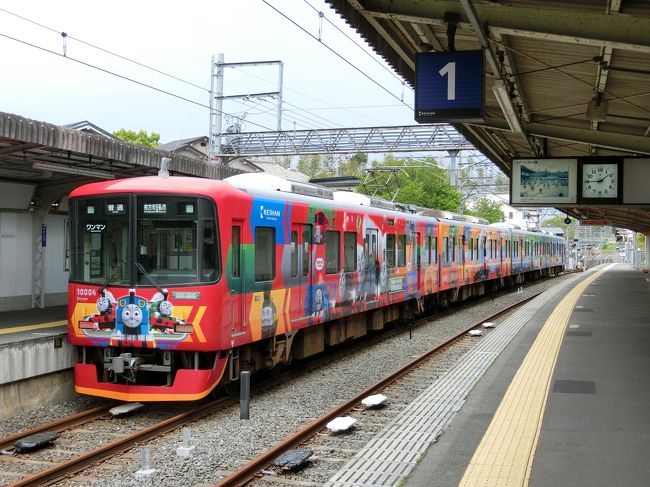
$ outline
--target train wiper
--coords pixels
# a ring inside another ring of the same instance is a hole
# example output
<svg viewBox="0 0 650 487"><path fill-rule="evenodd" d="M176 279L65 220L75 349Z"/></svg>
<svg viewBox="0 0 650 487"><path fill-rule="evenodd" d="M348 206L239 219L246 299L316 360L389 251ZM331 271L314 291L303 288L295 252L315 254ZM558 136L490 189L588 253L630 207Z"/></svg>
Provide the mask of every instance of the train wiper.
<svg viewBox="0 0 650 487"><path fill-rule="evenodd" d="M104 294L103 294L106 288L115 278L115 276L112 276L107 279L99 290L98 293L100 296L104 296Z"/></svg>
<svg viewBox="0 0 650 487"><path fill-rule="evenodd" d="M136 261L135 265L136 269L143 274L156 289L162 294L164 299L166 300L168 295L168 290L160 287L148 273L142 264Z"/></svg>

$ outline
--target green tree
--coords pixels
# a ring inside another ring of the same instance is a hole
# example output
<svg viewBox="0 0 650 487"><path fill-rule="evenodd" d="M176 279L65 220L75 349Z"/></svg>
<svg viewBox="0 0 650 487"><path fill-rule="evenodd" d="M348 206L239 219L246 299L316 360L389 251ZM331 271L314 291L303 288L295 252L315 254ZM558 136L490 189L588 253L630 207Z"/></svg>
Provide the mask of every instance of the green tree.
<svg viewBox="0 0 650 487"><path fill-rule="evenodd" d="M348 160L340 164L339 169L339 176L356 176L360 174L366 167L368 160L368 154L366 153L359 152L350 157Z"/></svg>
<svg viewBox="0 0 650 487"><path fill-rule="evenodd" d="M299 159L297 167L297 170L313 178L316 177L323 177L328 175L323 168L323 163L320 155L302 155Z"/></svg>
<svg viewBox="0 0 650 487"><path fill-rule="evenodd" d="M486 197L482 197L475 202L471 209L467 210L465 214L473 215L487 220L491 223L501 222L505 220L505 216L502 209L502 203L495 201L493 201Z"/></svg>
<svg viewBox="0 0 650 487"><path fill-rule="evenodd" d="M160 141L160 134L152 132L150 135L145 130L141 130L138 132L121 128L118 130L113 132L113 135L119 139L131 144L143 146L152 148L156 148L160 146L159 139Z"/></svg>
<svg viewBox="0 0 650 487"><path fill-rule="evenodd" d="M575 238L576 231L575 230L575 220L571 217L572 223L568 225L563 221L568 217L562 215L558 215L544 220L541 224L542 227L555 227L564 229L565 233L564 237L571 241Z"/></svg>
<svg viewBox="0 0 650 487"><path fill-rule="evenodd" d="M436 160L430 157L423 160L415 160L411 158L397 158L392 155L387 155L380 167L375 163L372 184L357 186L357 192L385 199L407 204L411 204L427 208L454 211L459 211L462 194L450 184L449 176L446 170L438 166Z"/></svg>

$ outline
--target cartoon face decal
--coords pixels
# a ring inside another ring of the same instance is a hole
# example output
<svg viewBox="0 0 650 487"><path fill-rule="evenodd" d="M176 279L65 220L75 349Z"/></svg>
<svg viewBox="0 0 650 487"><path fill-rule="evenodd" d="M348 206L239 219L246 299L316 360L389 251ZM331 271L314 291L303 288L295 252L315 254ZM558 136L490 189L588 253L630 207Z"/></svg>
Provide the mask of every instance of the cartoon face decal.
<svg viewBox="0 0 650 487"><path fill-rule="evenodd" d="M273 310L271 306L266 306L262 308L261 317L261 324L263 328L268 328L272 326L273 320Z"/></svg>
<svg viewBox="0 0 650 487"><path fill-rule="evenodd" d="M121 318L124 326L130 329L137 329L142 322L143 316L142 310L135 304L127 304L123 309L121 314Z"/></svg>
<svg viewBox="0 0 650 487"><path fill-rule="evenodd" d="M321 311L323 307L323 294L322 290L319 288L315 290L314 303L315 311L317 312Z"/></svg>
<svg viewBox="0 0 650 487"><path fill-rule="evenodd" d="M388 274L386 261L381 262L380 271L380 283L382 288L385 289L387 288L387 282Z"/></svg>
<svg viewBox="0 0 650 487"><path fill-rule="evenodd" d="M364 282L366 278L366 261L363 248L361 248L358 253L357 258L357 265L359 276L359 278L360 282Z"/></svg>
<svg viewBox="0 0 650 487"><path fill-rule="evenodd" d="M103 313L107 311L108 310L110 306L110 302L108 298L104 296L101 296L97 301L96 306L99 313Z"/></svg>
<svg viewBox="0 0 650 487"><path fill-rule="evenodd" d="M162 316L167 317L171 316L173 310L173 306L170 301L165 300L159 303L158 309L160 313Z"/></svg>

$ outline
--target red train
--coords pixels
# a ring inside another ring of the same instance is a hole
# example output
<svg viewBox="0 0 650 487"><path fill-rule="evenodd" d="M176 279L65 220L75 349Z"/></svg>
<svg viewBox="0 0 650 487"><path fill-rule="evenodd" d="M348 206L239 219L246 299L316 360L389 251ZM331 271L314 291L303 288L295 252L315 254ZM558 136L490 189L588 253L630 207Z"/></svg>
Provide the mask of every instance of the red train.
<svg viewBox="0 0 650 487"><path fill-rule="evenodd" d="M546 234L504 229L465 221L435 217L430 210L408 210L353 193L333 193L318 187L281 182L273 189L255 189L244 174L225 181L179 177L146 177L88 184L75 189L69 197L73 247L69 289L69 339L78 351L74 367L77 392L127 401L165 401L194 400L204 397L218 385L237 380L240 370L268 369L321 352L324 348L384 327L384 323L542 275L552 275L563 269L565 252L563 239ZM264 176L267 185L272 177Z"/></svg>

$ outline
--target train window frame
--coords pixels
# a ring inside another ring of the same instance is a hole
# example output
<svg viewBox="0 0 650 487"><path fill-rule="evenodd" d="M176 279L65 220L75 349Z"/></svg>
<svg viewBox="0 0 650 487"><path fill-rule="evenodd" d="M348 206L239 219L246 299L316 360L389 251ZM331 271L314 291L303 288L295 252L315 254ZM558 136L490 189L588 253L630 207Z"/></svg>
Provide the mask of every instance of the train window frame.
<svg viewBox="0 0 650 487"><path fill-rule="evenodd" d="M325 245L326 267L326 274L337 274L340 270L340 232L336 230L328 230L325 234Z"/></svg>
<svg viewBox="0 0 650 487"><path fill-rule="evenodd" d="M231 227L231 277L236 278L241 277L240 253L241 249L241 227L237 225ZM235 239L235 234L237 236Z"/></svg>
<svg viewBox="0 0 650 487"><path fill-rule="evenodd" d="M256 226L255 229L255 257L254 261L255 277L255 282L264 282L275 280L276 240L276 231L275 227ZM265 241L264 247L260 244L260 240Z"/></svg>
<svg viewBox="0 0 650 487"><path fill-rule="evenodd" d="M439 237L435 236L433 238L433 244L432 248L433 254L433 258L434 264L437 264L438 262L438 238Z"/></svg>
<svg viewBox="0 0 650 487"><path fill-rule="evenodd" d="M312 245L312 224L305 224L303 227L302 244L303 248L302 257L302 277L308 277L310 270L311 259L310 258L309 246Z"/></svg>
<svg viewBox="0 0 650 487"><path fill-rule="evenodd" d="M344 268L344 272L355 272L357 269L357 232L350 232L346 231L344 234L343 244Z"/></svg>
<svg viewBox="0 0 650 487"><path fill-rule="evenodd" d="M391 233L385 235L385 251L386 255L385 259L387 268L391 268L392 269L396 267L396 235Z"/></svg>
<svg viewBox="0 0 650 487"><path fill-rule="evenodd" d="M290 255L290 277L295 279L298 275L298 232L295 230L291 230Z"/></svg>
<svg viewBox="0 0 650 487"><path fill-rule="evenodd" d="M406 267L406 235L397 235L397 267Z"/></svg>

